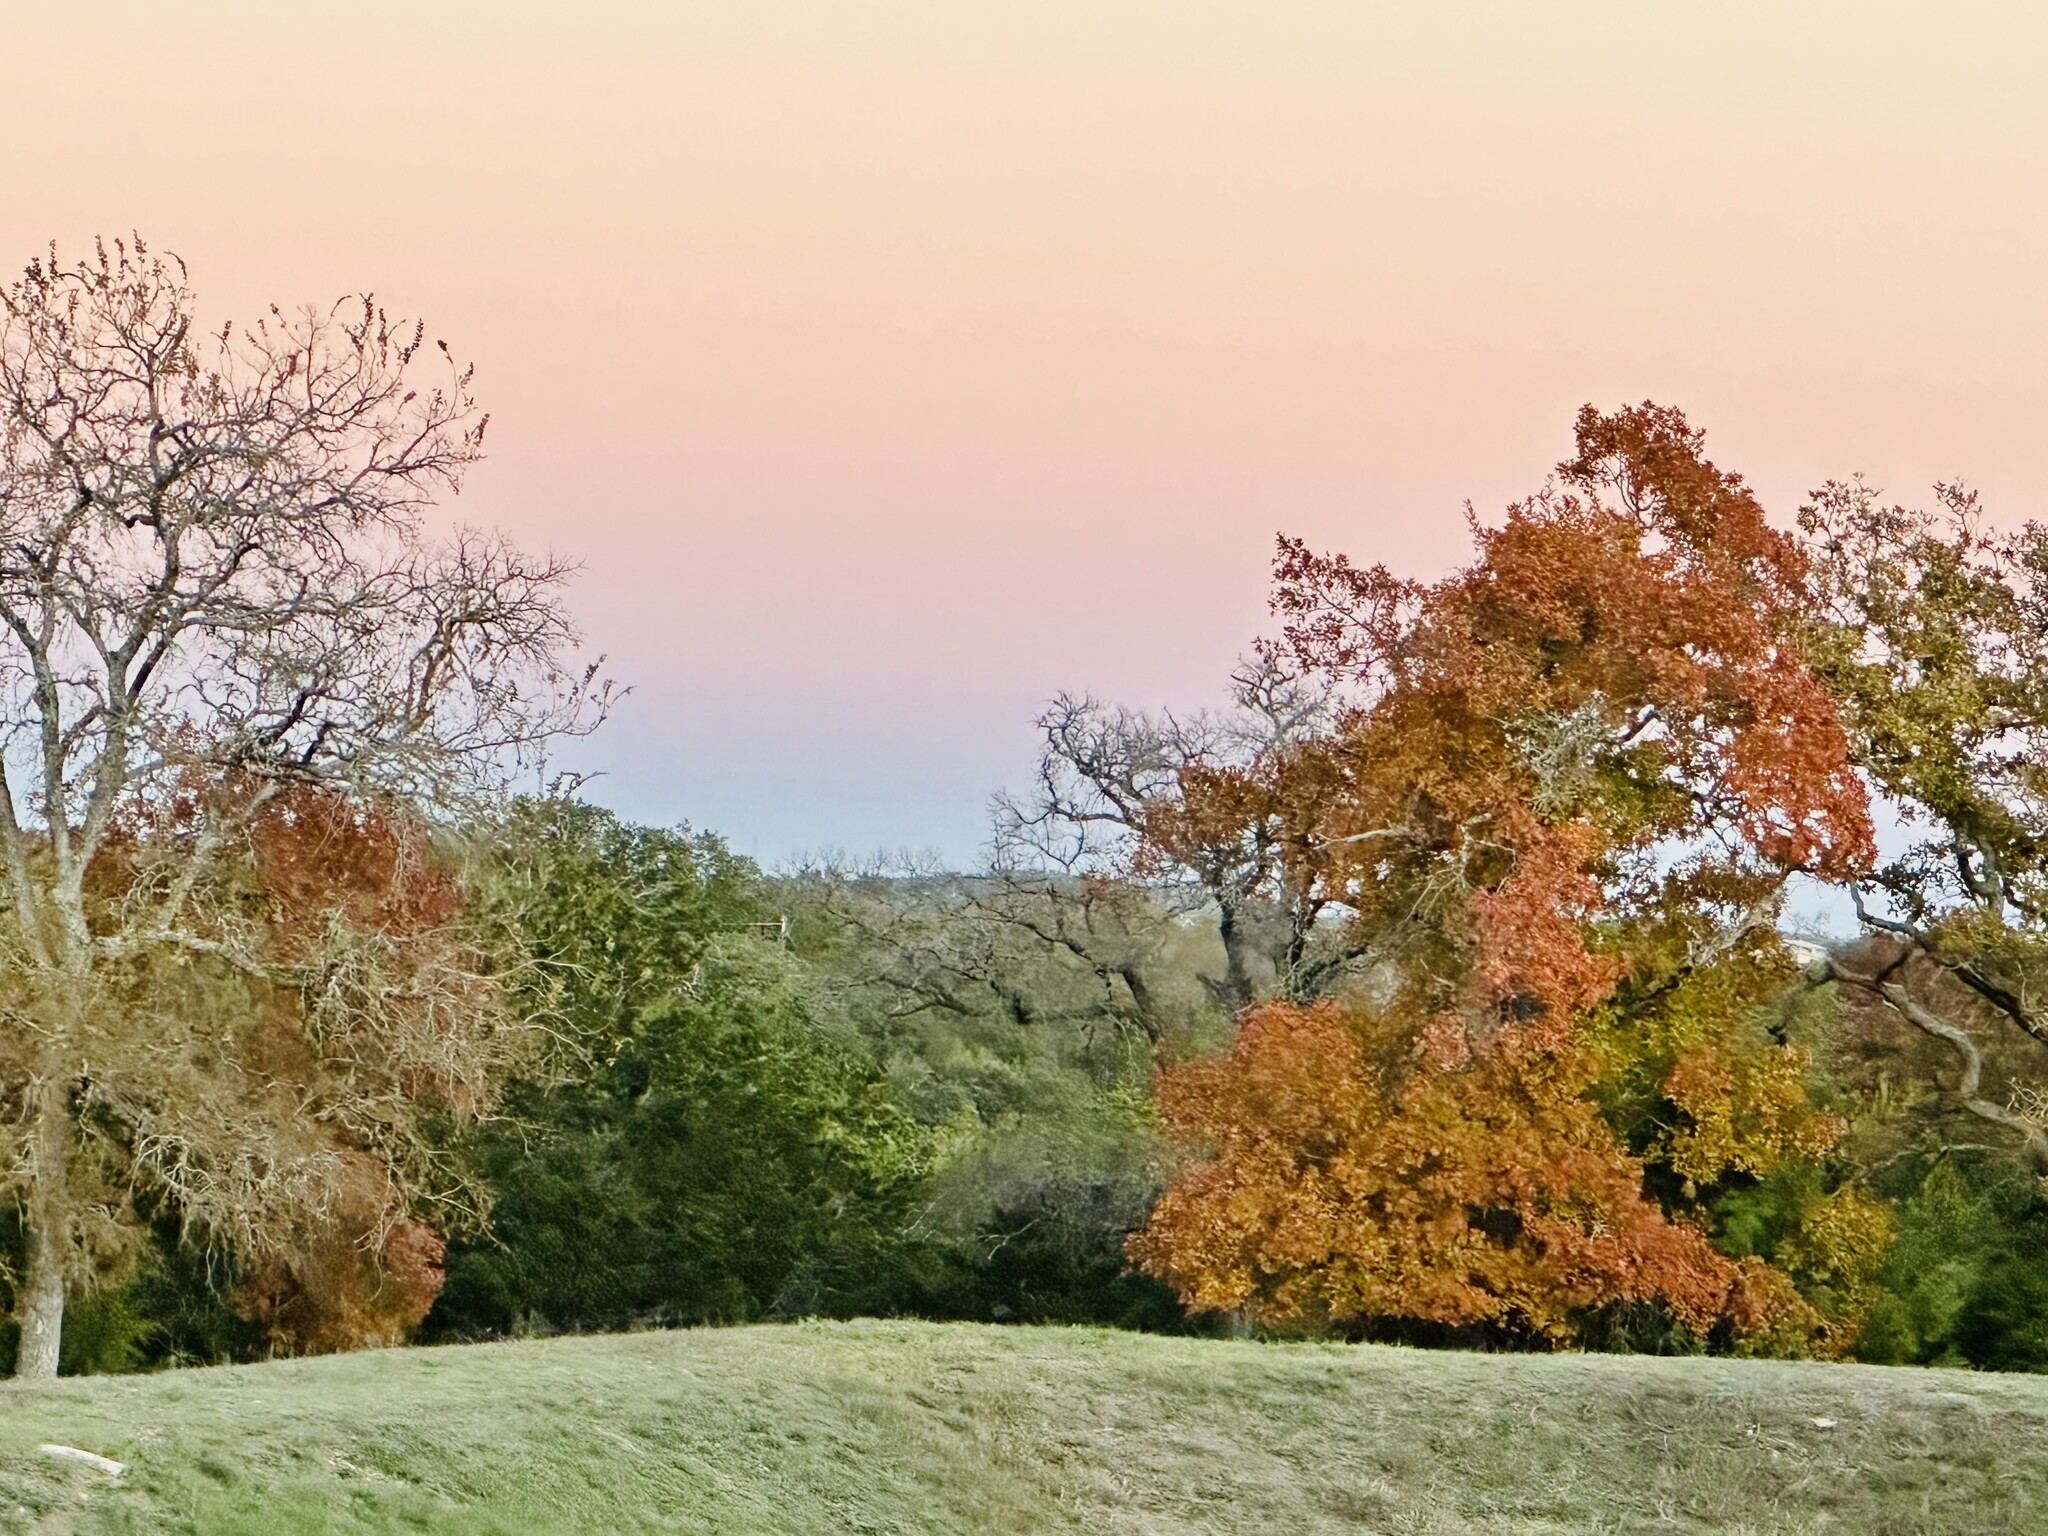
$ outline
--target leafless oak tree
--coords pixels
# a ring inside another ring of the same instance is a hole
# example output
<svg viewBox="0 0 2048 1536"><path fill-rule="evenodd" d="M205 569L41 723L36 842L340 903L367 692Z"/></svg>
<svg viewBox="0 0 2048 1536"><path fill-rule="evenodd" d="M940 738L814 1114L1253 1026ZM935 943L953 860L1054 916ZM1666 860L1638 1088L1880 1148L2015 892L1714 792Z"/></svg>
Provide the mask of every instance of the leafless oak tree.
<svg viewBox="0 0 2048 1536"><path fill-rule="evenodd" d="M1179 914L1144 886L1095 876L1002 869L963 875L920 860L895 858L852 867L824 860L786 875L791 896L830 929L844 936L842 974L890 1020L930 1014L1003 1020L1017 1026L1057 1025L1089 1031L1100 1025L1133 1031L1153 1047L1180 1031L1207 1001L1182 982L1203 944L1192 943Z"/></svg>
<svg viewBox="0 0 2048 1536"><path fill-rule="evenodd" d="M478 1108L503 1040L476 965L445 944L431 963L338 909L284 953L235 896L259 825L294 816L293 795L359 820L392 806L453 816L497 792L549 739L594 725L608 695L594 671L570 664L577 638L560 600L566 567L480 533L430 537L425 515L480 457L485 420L448 348L364 298L207 331L198 325L183 264L132 241L65 265L53 251L0 293L0 1004L0 1174L23 1212L27 1264L14 1279L22 1376L55 1373L66 1288L91 1274L97 1233L124 1196L155 1186L207 1223L253 1241L318 1209L366 1163L402 1197L432 1194L417 1128L425 1104ZM244 1027L254 998L295 1000L295 1054L254 1050Z"/></svg>
<svg viewBox="0 0 2048 1536"><path fill-rule="evenodd" d="M1017 885L1043 884L1046 874L1141 881L1182 910L1213 913L1223 946L1224 971L1210 982L1216 1000L1236 1009L1250 1002L1262 986L1299 997L1317 994L1356 956L1341 938L1342 895L1319 877L1321 848L1301 806L1283 802L1305 779L1281 774L1291 758L1327 734L1340 703L1327 686L1300 673L1280 652L1262 650L1233 673L1231 708L1188 715L1144 712L1063 693L1039 720L1044 743L1031 789L995 797L995 871Z"/></svg>

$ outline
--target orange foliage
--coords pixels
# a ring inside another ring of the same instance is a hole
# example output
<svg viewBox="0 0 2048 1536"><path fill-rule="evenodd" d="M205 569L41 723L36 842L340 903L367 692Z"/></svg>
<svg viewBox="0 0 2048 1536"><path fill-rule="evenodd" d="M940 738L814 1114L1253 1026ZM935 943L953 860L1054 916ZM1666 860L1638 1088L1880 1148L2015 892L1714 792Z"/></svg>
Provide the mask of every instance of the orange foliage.
<svg viewBox="0 0 2048 1536"><path fill-rule="evenodd" d="M1306 1007L1275 1003L1248 1010L1227 1057L1184 1065L1160 1080L1161 1111L1181 1133L1204 1138L1209 1151L1168 1190L1130 1248L1137 1262L1173 1285L1194 1310L1246 1309L1273 1323L1401 1315L1454 1325L1510 1321L1553 1341L1567 1338L1576 1313L1614 1301L1663 1301L1680 1320L1702 1331L1725 1319L1743 1334L1805 1329L1818 1321L1783 1278L1754 1260L1738 1264L1718 1255L1702 1232L1667 1219L1641 1196L1641 1167L1614 1144L1583 1092L1590 1078L1584 1056L1567 1051L1518 1060L1484 1053L1459 1070L1410 1072L1391 1088L1374 1063L1385 1055L1384 1020L1327 1001Z"/></svg>
<svg viewBox="0 0 2048 1536"><path fill-rule="evenodd" d="M279 1355L307 1355L399 1345L431 1308L444 1283L444 1241L423 1223L408 1218L392 1222L380 1173L369 1159L352 1156L339 1200L325 1221L307 1223L295 1242L281 1252L257 1262L234 1294L238 1312L258 1326L268 1347Z"/></svg>
<svg viewBox="0 0 2048 1536"><path fill-rule="evenodd" d="M1721 1178L1728 1170L1758 1174L1790 1151L1819 1156L1837 1143L1848 1127L1839 1117L1817 1111L1805 1091L1810 1054L1801 1046L1788 1047L1729 1059L1707 1049L1680 1057L1664 1080L1664 1093L1688 1122L1666 1137L1661 1159L1686 1181L1703 1185Z"/></svg>
<svg viewBox="0 0 2048 1536"><path fill-rule="evenodd" d="M405 807L316 786L193 772L162 803L140 809L117 827L102 865L131 882L146 864L177 871L203 827L232 818L246 837L245 857L225 860L187 919L197 938L241 960L229 997L233 1058L244 1074L232 1089L267 1108L280 1127L276 1145L246 1162L259 1173L245 1197L229 1209L184 1209L184 1214L242 1243L250 1266L235 1302L278 1354L309 1354L398 1343L426 1315L442 1285L443 1238L412 1216L398 1158L417 1151L416 1122L427 1109L471 1112L489 1086L469 1039L489 1027L498 1004L484 959L458 929L465 899L457 870L433 845L428 827ZM207 1090L225 1102L230 1089L210 1083Z"/></svg>
<svg viewBox="0 0 2048 1536"><path fill-rule="evenodd" d="M394 807L366 803L334 791L297 785L261 808L250 830L258 877L271 906L270 921L274 936L287 948L306 942L310 931L341 920L363 930L396 937L436 932L454 920L463 908L462 891L453 871L436 854L419 819Z"/></svg>
<svg viewBox="0 0 2048 1536"><path fill-rule="evenodd" d="M416 1023L406 1017L429 974L451 1004L477 979L449 930L464 905L460 882L415 816L311 786L295 786L259 809L249 828L270 952L285 964L312 962L331 975L338 969L331 945L338 926L374 947L388 972L381 984L400 1001L381 1005L396 1031ZM426 1315L443 1286L445 1242L432 1228L407 1215L396 1181L346 1131L330 1126L343 1169L325 1217L300 1219L289 1241L256 1262L236 1296L239 1311L259 1326L269 1347L283 1355L314 1354L399 1344ZM462 1103L467 1087L459 1076L440 1072L430 1053L398 1073L407 1095Z"/></svg>
<svg viewBox="0 0 2048 1536"><path fill-rule="evenodd" d="M1475 563L1434 586L1416 586L1282 540L1275 607L1301 660L1331 670L1361 701L1330 740L1282 765L1264 794L1302 879L1340 890L1391 988L1382 1006L1265 1006L1246 1015L1229 1056L1168 1071L1159 1087L1166 1121L1202 1154L1187 1165L1131 1251L1197 1309L1244 1307L1273 1318L1397 1315L1454 1323L1512 1319L1546 1337L1561 1337L1574 1312L1613 1301L1658 1299L1689 1325L1755 1333L1816 1322L1779 1275L1718 1256L1704 1236L1643 1197L1644 1166L1620 1145L1587 1097L1599 1057L1581 1040L1581 1020L1647 959L1629 951L1630 922L1655 917L1709 927L1714 915L1768 900L1789 870L1840 875L1871 858L1869 809L1831 703L1794 644L1802 558L1737 477L1716 470L1679 413L1648 405L1607 416L1584 411L1563 485L1511 508L1502 527L1475 529ZM1697 1163L1716 1133L1712 1071L1687 1062L1670 1087L1698 1125ZM1778 1081L1745 1085L1758 1105L1782 1100L1800 1065L1779 1063Z"/></svg>

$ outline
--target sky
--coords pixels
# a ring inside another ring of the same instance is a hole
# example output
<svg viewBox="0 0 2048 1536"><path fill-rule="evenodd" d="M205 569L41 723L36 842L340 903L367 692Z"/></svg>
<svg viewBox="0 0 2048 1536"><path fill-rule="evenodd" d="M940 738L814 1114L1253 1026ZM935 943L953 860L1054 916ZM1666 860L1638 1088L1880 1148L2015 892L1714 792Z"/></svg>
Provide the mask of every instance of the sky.
<svg viewBox="0 0 2048 1536"><path fill-rule="evenodd" d="M1266 625L1266 569L1276 531L1428 576L1461 558L1468 499L1483 516L1541 485L1582 402L1679 404L1787 520L1809 487L1856 472L1908 502L1939 478L1966 478L2000 521L2048 515L2048 5L1996 4L1341 3L1337 0L784 0L302 4L13 6L0 31L0 265L132 229L187 260L208 319L369 290L476 362L492 454L447 514L583 560L573 602L589 645L632 690L610 725L564 760L595 775L587 794L637 819L708 826L768 864L823 850L913 849L973 860L990 792L1029 774L1035 714L1062 688L1176 708L1219 702L1232 661Z"/></svg>

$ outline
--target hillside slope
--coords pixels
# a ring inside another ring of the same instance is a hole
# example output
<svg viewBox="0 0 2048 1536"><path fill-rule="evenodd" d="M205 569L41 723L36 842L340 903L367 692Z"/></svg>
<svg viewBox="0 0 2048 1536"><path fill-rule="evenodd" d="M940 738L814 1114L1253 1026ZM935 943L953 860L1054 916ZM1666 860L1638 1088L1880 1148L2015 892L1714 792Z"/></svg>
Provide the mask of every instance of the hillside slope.
<svg viewBox="0 0 2048 1536"><path fill-rule="evenodd" d="M1168 1339L1097 1331L866 1323L698 1331L378 1353L238 1368L0 1388L0 1530L52 1532L453 1532L537 1536L566 1532L867 1533L1497 1533L1681 1532L2036 1533L2048 1530L2048 1380L1824 1365L1605 1357L1513 1357ZM47 1440L129 1462L120 1478L38 1450Z"/></svg>

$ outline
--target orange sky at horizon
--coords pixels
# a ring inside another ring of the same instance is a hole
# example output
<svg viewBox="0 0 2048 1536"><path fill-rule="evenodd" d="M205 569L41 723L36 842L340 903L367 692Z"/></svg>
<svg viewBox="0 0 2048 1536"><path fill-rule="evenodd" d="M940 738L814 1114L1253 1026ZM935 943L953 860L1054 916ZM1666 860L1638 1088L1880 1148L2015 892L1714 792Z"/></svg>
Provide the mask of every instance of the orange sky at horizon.
<svg viewBox="0 0 2048 1536"><path fill-rule="evenodd" d="M1029 771L1032 715L1061 687L1180 707L1214 701L1232 659L1264 625L1265 566L1276 529L1426 574L1459 557L1468 497L1483 514L1541 484L1582 401L1678 403L1782 516L1819 480L1858 471L1908 501L1938 477L1966 477L2000 519L2048 515L2048 200L2048 8L2033 4L1346 4L1285 0L624 4L114 4L77 23L53 6L10 18L0 261L133 228L186 257L209 315L369 288L476 359L493 448L455 512L586 559L575 601L588 637L636 692L574 762L603 772L590 794L644 820L688 819L771 861L803 849L913 846L971 859L989 791Z"/></svg>

